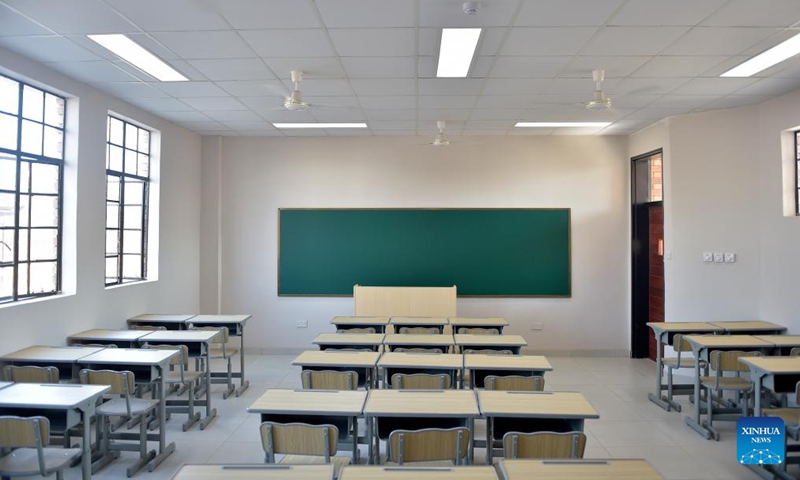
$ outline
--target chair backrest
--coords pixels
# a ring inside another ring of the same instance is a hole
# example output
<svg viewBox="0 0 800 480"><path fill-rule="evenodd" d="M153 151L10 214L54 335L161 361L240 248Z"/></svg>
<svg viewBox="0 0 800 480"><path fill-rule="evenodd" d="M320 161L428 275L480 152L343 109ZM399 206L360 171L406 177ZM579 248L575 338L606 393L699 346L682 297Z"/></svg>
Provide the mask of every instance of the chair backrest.
<svg viewBox="0 0 800 480"><path fill-rule="evenodd" d="M398 347L393 349L394 352L403 353L436 353L440 354L444 353L442 348L432 348L410 347Z"/></svg>
<svg viewBox="0 0 800 480"><path fill-rule="evenodd" d="M161 331L166 330L166 326L146 325L131 325L127 328L131 330L150 331Z"/></svg>
<svg viewBox="0 0 800 480"><path fill-rule="evenodd" d="M356 390L358 386L358 376L357 372L351 371L325 371L303 370L301 374L302 385L303 389L341 390Z"/></svg>
<svg viewBox="0 0 800 480"><path fill-rule="evenodd" d="M146 344L141 348L146 349L162 350L171 351L178 351L179 355L175 356L170 360L170 364L173 365L180 366L181 371L183 371L187 368L189 363L188 348L186 345L178 345L166 344L162 345L156 344Z"/></svg>
<svg viewBox="0 0 800 480"><path fill-rule="evenodd" d="M398 332L401 334L440 334L440 329L433 327L400 327Z"/></svg>
<svg viewBox="0 0 800 480"><path fill-rule="evenodd" d="M446 374L426 374L422 373L414 374L409 374L397 373L391 376L391 384L394 389L436 390L441 390L450 388L451 382L451 377Z"/></svg>
<svg viewBox="0 0 800 480"><path fill-rule="evenodd" d="M462 354L476 354L499 355L513 355L513 351L505 349L500 350L488 349L464 349Z"/></svg>
<svg viewBox="0 0 800 480"><path fill-rule="evenodd" d="M372 327L365 327L363 328L337 329L337 333L358 334L376 334L376 329Z"/></svg>
<svg viewBox="0 0 800 480"><path fill-rule="evenodd" d="M459 334L466 334L489 335L499 335L499 330L495 328L482 328L472 327L474 328L466 327L460 327L457 332Z"/></svg>
<svg viewBox="0 0 800 480"><path fill-rule="evenodd" d="M692 350L691 345L688 341L683 338L683 334L676 334L673 338L673 347L675 351L679 353L682 352L691 352Z"/></svg>
<svg viewBox="0 0 800 480"><path fill-rule="evenodd" d="M545 382L544 377L538 376L520 376L516 375L506 376L501 376L489 375L485 377L484 386L486 390L524 391L543 391Z"/></svg>
<svg viewBox="0 0 800 480"><path fill-rule="evenodd" d="M128 417L131 415L131 410L130 399L134 392L134 386L135 378L133 373L129 371L95 370L84 369L79 372L79 377L82 384L101 385L107 385L111 387L111 394L119 395L125 400Z"/></svg>
<svg viewBox="0 0 800 480"><path fill-rule="evenodd" d="M216 331L220 333L212 339L212 343L223 344L227 344L229 339L229 328L224 326L220 327L208 326L202 327L198 327L191 325L188 327L192 330L211 331Z"/></svg>
<svg viewBox="0 0 800 480"><path fill-rule="evenodd" d="M402 465L406 462L418 462L444 460L451 460L456 464L466 464L467 455L470 438L469 430L463 427L448 429L398 430L392 431L387 442L387 459Z"/></svg>
<svg viewBox="0 0 800 480"><path fill-rule="evenodd" d="M32 366L21 366L7 365L4 370L4 378L8 381L18 383L59 383L59 371L56 367L50 366L46 367Z"/></svg>
<svg viewBox="0 0 800 480"><path fill-rule="evenodd" d="M718 378L724 372L750 372L749 367L743 363L739 362L739 358L762 356L761 352L729 351L720 351L716 350L711 352L710 357L710 368L715 371Z"/></svg>
<svg viewBox="0 0 800 480"><path fill-rule="evenodd" d="M793 347L790 352L790 356L796 357L794 356L800 356L800 348L798 347Z"/></svg>
<svg viewBox="0 0 800 480"><path fill-rule="evenodd" d="M290 454L323 456L326 463L330 463L331 454L335 455L338 438L338 430L336 426L327 424L319 425L313 425L301 423L286 423L264 422L260 426L260 432L267 463L274 463L276 454Z"/></svg>
<svg viewBox="0 0 800 480"><path fill-rule="evenodd" d="M587 436L581 432L567 432L563 433L549 432L524 433L520 432L508 432L503 437L504 456L508 459L520 458L541 459L574 459L583 458Z"/></svg>
<svg viewBox="0 0 800 480"><path fill-rule="evenodd" d="M48 472L45 457L44 447L48 447L50 435L50 425L49 421L46 417L38 416L30 417L4 416L0 416L0 449L7 450L18 448L35 448L37 452L37 464L39 469L39 473L43 476L47 476L53 472Z"/></svg>

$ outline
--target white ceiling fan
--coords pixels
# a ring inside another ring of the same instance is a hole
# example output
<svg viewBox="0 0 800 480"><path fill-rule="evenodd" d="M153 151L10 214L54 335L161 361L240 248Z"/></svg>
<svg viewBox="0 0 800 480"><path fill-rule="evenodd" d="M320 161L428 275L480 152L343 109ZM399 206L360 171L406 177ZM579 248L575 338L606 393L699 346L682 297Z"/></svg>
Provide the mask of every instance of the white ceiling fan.
<svg viewBox="0 0 800 480"><path fill-rule="evenodd" d="M437 125L438 132L433 142L432 141L429 145L436 147L444 147L449 146L451 142L444 138L445 134L445 130L446 122L443 120L438 120Z"/></svg>
<svg viewBox="0 0 800 480"><path fill-rule="evenodd" d="M304 111L311 109L347 109L348 107L310 103L303 100L303 95L300 89L300 84L303 79L304 72L300 70L291 70L291 80L293 84L293 90L289 92L281 87L270 85L264 85L283 98L283 102L281 107L276 107L269 110Z"/></svg>
<svg viewBox="0 0 800 480"><path fill-rule="evenodd" d="M602 83L604 80L604 70L594 70L592 73L592 77L596 87L594 94L593 100L583 104L586 109L594 111L607 111L611 109L612 105L611 99L606 97L602 89Z"/></svg>

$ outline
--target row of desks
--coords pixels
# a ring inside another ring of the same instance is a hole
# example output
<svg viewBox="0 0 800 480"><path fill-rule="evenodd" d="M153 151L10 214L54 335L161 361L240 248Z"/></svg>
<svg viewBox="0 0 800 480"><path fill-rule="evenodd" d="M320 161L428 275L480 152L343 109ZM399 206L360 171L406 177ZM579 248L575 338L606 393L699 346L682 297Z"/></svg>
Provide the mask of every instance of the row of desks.
<svg viewBox="0 0 800 480"><path fill-rule="evenodd" d="M351 328L373 328L379 333L385 333L387 325L415 327L437 328L442 332L445 325L450 325L454 328L466 327L471 328L496 328L501 334L504 327L508 326L507 319L496 317L485 318L463 317L380 317L358 316L336 316L330 322L338 328L346 329Z"/></svg>
<svg viewBox="0 0 800 480"><path fill-rule="evenodd" d="M521 348L528 345L527 341L520 335L515 335L427 334L422 335L412 334L358 334L336 333L324 333L318 335L312 343L324 350L328 348L371 348L376 351L382 344L389 349L401 347L412 348L416 347L427 348L441 347L447 349L454 346L462 348L491 349L508 349L518 354Z"/></svg>

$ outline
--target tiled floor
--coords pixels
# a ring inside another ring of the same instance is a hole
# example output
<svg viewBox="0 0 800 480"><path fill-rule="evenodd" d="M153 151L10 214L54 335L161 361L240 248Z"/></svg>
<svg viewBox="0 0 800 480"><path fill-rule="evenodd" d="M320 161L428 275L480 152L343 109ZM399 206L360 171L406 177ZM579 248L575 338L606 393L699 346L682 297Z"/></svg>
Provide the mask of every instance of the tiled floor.
<svg viewBox="0 0 800 480"><path fill-rule="evenodd" d="M587 438L586 458L646 458L667 480L752 479L760 478L735 462L735 422L717 422L722 438L719 442L707 441L684 425L684 416L691 406L685 396L684 413L666 412L647 400L647 393L653 389L655 367L652 361L619 358L549 358L555 370L545 375L547 390L580 391L585 395L600 414L601 419L586 421ZM263 453L258 434L259 417L246 413L246 408L267 388L300 388L299 368L289 365L293 356L248 356L248 376L252 384L242 397L222 400L219 391L212 398L219 415L204 432L195 427L187 432L181 432L182 414L168 423L168 440L176 443L176 452L152 473L142 472L138 476L147 479L169 479L183 463L263 463ZM96 478L125 478L125 470L136 455L126 451L121 458L98 474ZM67 472L66 479L80 479L80 473L76 467ZM482 459L484 452L480 449L475 452L475 459ZM800 470L794 467L789 471L800 478Z"/></svg>

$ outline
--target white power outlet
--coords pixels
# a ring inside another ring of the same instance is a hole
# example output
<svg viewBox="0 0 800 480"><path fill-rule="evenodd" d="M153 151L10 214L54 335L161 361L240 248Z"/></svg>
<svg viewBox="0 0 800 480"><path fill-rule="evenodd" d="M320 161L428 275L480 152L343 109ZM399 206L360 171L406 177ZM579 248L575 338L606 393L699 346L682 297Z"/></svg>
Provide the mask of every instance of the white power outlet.
<svg viewBox="0 0 800 480"><path fill-rule="evenodd" d="M725 253L724 256L724 262L727 263L735 263L736 259L736 254L734 253Z"/></svg>
<svg viewBox="0 0 800 480"><path fill-rule="evenodd" d="M531 325L531 330L543 330L543 323L539 322L532 322Z"/></svg>
<svg viewBox="0 0 800 480"><path fill-rule="evenodd" d="M307 328L308 326L308 321L306 320L297 320L296 323L296 328Z"/></svg>
<svg viewBox="0 0 800 480"><path fill-rule="evenodd" d="M715 263L723 263L724 261L724 254L722 253L715 253L714 252L713 257Z"/></svg>
<svg viewBox="0 0 800 480"><path fill-rule="evenodd" d="M702 258L703 262L713 262L714 260L714 254L712 253L705 252L702 254Z"/></svg>

